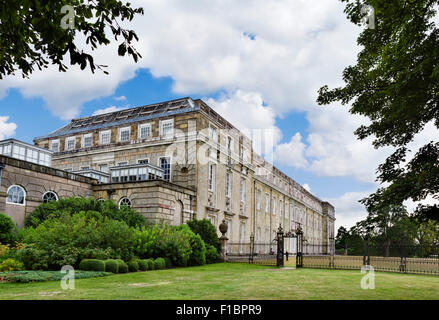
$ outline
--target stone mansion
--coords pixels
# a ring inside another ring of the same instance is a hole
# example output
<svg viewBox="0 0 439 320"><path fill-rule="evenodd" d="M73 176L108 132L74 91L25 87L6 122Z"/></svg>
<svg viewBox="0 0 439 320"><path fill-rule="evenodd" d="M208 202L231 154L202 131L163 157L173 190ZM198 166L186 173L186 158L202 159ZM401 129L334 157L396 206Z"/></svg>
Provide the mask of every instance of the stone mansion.
<svg viewBox="0 0 439 320"><path fill-rule="evenodd" d="M334 237L335 210L332 205L317 198L254 151L253 142L201 100L183 98L135 108L73 120L65 126L49 134L34 139L34 145L11 139L0 142L0 211L10 215L18 225L22 226L25 218L39 203L69 196L92 197L96 199L111 199L122 205L128 205L153 221L178 225L190 219L208 218L217 228L224 219L229 226L227 235L231 242L249 242L250 235L254 235L256 243L267 243L272 241L280 224L286 231L302 226L305 238L309 244L328 244ZM295 247L292 241L285 248L293 253Z"/></svg>

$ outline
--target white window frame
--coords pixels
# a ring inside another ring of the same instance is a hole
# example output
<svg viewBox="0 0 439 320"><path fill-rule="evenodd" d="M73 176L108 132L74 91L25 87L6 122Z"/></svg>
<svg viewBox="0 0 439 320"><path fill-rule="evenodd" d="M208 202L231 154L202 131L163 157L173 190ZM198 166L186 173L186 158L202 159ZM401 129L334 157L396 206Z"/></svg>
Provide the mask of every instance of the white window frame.
<svg viewBox="0 0 439 320"><path fill-rule="evenodd" d="M101 131L99 134L99 141L101 145L109 145L111 142L111 130L104 130L106 131ZM109 135L108 143L104 143L102 138L103 138L104 134L105 136L106 134L110 134Z"/></svg>
<svg viewBox="0 0 439 320"><path fill-rule="evenodd" d="M50 150L54 152L59 152L60 148L60 140L58 139L54 139L56 140L52 140L50 143ZM53 143L57 143L58 146L56 150L53 150Z"/></svg>
<svg viewBox="0 0 439 320"><path fill-rule="evenodd" d="M160 136L165 136L163 132L163 126L166 124L171 123L172 125L172 132L171 132L165 135L167 136L170 135L171 137L174 133L174 119L169 119L165 120L161 120L160 123L160 129L159 127L160 132Z"/></svg>
<svg viewBox="0 0 439 320"><path fill-rule="evenodd" d="M6 200L6 204L16 205L21 206L26 206L26 203L27 193L24 187L23 187L19 185L12 185L7 189ZM23 190L24 195L23 200L23 204L12 202L8 201L9 196L9 192L13 187L17 187Z"/></svg>
<svg viewBox="0 0 439 320"><path fill-rule="evenodd" d="M76 137L69 137L65 139L65 151L70 151L75 150L76 144ZM69 142L70 142L73 141L73 148L70 149L68 146L69 146Z"/></svg>
<svg viewBox="0 0 439 320"><path fill-rule="evenodd" d="M226 174L226 182L225 180L226 186L226 197L231 198L232 196L232 188L233 176L233 172L227 171ZM227 178L228 177L230 178Z"/></svg>
<svg viewBox="0 0 439 320"><path fill-rule="evenodd" d="M209 163L208 166L208 189L209 191L213 191L215 190L216 178L216 165L213 163Z"/></svg>
<svg viewBox="0 0 439 320"><path fill-rule="evenodd" d="M209 138L213 140L214 142L218 142L218 130L215 125L209 124L208 135L209 133Z"/></svg>
<svg viewBox="0 0 439 320"><path fill-rule="evenodd" d="M152 133L151 128L152 130L151 123L142 123L144 124L139 124L138 129L138 139L146 139L151 138ZM145 137L143 137L141 136L141 132L143 128L149 128L149 135Z"/></svg>
<svg viewBox="0 0 439 320"><path fill-rule="evenodd" d="M93 134L91 133L87 134L85 134L83 135L82 144L83 148L89 148L93 146ZM90 146L86 146L85 143L85 139L90 137L91 138L91 142Z"/></svg>
<svg viewBox="0 0 439 320"><path fill-rule="evenodd" d="M131 127L122 127L124 128L119 128L118 131L119 142L129 142L131 139ZM128 140L122 140L122 132L124 131L128 131Z"/></svg>
<svg viewBox="0 0 439 320"><path fill-rule="evenodd" d="M57 199L54 201L58 201L59 199L58 194L56 192L52 191L48 190L50 191L47 191L43 194L42 199L43 203L44 201L44 196L45 198L46 194L51 193L55 195L55 199Z"/></svg>

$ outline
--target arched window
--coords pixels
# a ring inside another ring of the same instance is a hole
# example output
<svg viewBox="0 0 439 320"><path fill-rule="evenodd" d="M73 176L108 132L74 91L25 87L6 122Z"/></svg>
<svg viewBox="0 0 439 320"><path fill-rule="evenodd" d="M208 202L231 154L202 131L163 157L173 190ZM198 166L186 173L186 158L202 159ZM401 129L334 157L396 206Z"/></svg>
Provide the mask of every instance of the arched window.
<svg viewBox="0 0 439 320"><path fill-rule="evenodd" d="M122 198L119 202L119 208L123 207L124 206L125 206L129 208L131 208L131 200L129 198L126 197Z"/></svg>
<svg viewBox="0 0 439 320"><path fill-rule="evenodd" d="M8 196L6 200L6 203L10 204L25 205L26 192L25 191L23 187L15 185L14 185L10 187L9 188L7 192Z"/></svg>
<svg viewBox="0 0 439 320"><path fill-rule="evenodd" d="M56 193L51 191L46 192L43 196L42 201L43 199L43 203L47 203L51 201L58 201L58 197Z"/></svg>
<svg viewBox="0 0 439 320"><path fill-rule="evenodd" d="M105 199L101 198L100 198L96 201L102 203L106 201Z"/></svg>

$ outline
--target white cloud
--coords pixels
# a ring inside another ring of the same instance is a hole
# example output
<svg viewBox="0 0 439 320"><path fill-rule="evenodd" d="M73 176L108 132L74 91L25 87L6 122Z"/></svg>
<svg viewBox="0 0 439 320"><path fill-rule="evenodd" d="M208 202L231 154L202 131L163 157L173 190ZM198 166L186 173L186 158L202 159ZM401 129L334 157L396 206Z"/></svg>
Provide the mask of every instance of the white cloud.
<svg viewBox="0 0 439 320"><path fill-rule="evenodd" d="M353 226L359 221L365 219L367 216L367 212L364 206L360 203L358 201L366 197L371 193L375 191L373 190L367 192L348 192L337 198L327 198L323 200L330 202L336 209L336 217L335 228L336 232L341 225L348 229Z"/></svg>
<svg viewBox="0 0 439 320"><path fill-rule="evenodd" d="M119 97L114 97L114 100L119 101L125 101L126 99L126 97L124 96L117 96Z"/></svg>
<svg viewBox="0 0 439 320"><path fill-rule="evenodd" d="M277 145L275 152L275 162L283 164L292 167L300 168L304 168L308 166L308 162L305 157L304 153L307 146L302 142L302 136L298 131L292 138L290 142Z"/></svg>
<svg viewBox="0 0 439 320"><path fill-rule="evenodd" d="M303 188L309 192L311 192L311 189L309 185L305 183L304 185L303 183Z"/></svg>
<svg viewBox="0 0 439 320"><path fill-rule="evenodd" d="M15 135L15 130L17 129L17 125L15 123L9 122L9 116L0 116L0 140L3 140L7 138Z"/></svg>
<svg viewBox="0 0 439 320"><path fill-rule="evenodd" d="M110 106L110 107L102 109L100 109L96 110L93 114L93 116L98 115L114 112L119 111L125 109L125 108L113 106Z"/></svg>

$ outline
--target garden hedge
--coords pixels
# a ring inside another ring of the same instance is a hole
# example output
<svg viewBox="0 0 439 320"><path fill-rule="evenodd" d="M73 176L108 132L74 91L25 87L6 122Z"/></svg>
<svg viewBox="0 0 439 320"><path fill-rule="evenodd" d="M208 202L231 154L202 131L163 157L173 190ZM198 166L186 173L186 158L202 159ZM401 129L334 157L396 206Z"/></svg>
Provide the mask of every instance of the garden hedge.
<svg viewBox="0 0 439 320"><path fill-rule="evenodd" d="M129 271L131 272L135 272L139 271L139 265L137 260L132 260L127 263Z"/></svg>
<svg viewBox="0 0 439 320"><path fill-rule="evenodd" d="M115 261L119 262L118 263L118 273L128 273L128 266L123 260L119 259Z"/></svg>
<svg viewBox="0 0 439 320"><path fill-rule="evenodd" d="M142 260L138 260L138 264L140 272L141 271L147 271L148 269L148 264L147 260L143 259Z"/></svg>
<svg viewBox="0 0 439 320"><path fill-rule="evenodd" d="M95 259L85 259L81 261L79 265L79 269L85 271L100 271L105 272L105 265L104 261Z"/></svg>
<svg viewBox="0 0 439 320"><path fill-rule="evenodd" d="M154 262L155 270L159 270L164 269L166 268L166 264L165 259L161 258L158 258L154 260Z"/></svg>
<svg viewBox="0 0 439 320"><path fill-rule="evenodd" d="M108 272L114 273L118 273L119 267L119 265L117 261L112 259L109 259L104 261L105 265L105 271Z"/></svg>

